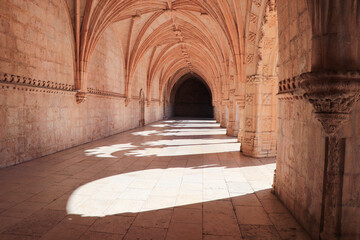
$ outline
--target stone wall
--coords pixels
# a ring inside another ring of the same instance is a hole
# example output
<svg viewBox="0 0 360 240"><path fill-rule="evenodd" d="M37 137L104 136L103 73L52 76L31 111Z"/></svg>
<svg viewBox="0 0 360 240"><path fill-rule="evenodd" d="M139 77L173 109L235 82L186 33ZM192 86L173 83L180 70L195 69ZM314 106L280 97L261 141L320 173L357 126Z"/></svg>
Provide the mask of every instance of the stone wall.
<svg viewBox="0 0 360 240"><path fill-rule="evenodd" d="M301 224L315 239L319 235L320 227L323 182L325 149L325 137L320 122L315 119L312 105L304 100L291 98L287 99L280 98L278 102L278 109L279 113L278 120L278 136L277 163L275 188L277 195L294 215Z"/></svg>
<svg viewBox="0 0 360 240"><path fill-rule="evenodd" d="M305 72L311 71L311 38L312 36L309 12L307 8L306 0L299 0L295 1L289 0L277 0L277 9L279 29L279 63L278 61L279 71L278 76L280 80L291 78L299 75Z"/></svg>
<svg viewBox="0 0 360 240"><path fill-rule="evenodd" d="M300 98L300 99L290 94L281 94L278 98L278 129L277 162L275 189L277 195L283 202L301 224L310 234L314 239L318 239L320 232L323 185L325 150L325 136L322 126L313 113L313 107L307 100ZM297 77L302 73L311 71L311 39L312 35L309 12L305 0L296 1L282 0L278 0L277 5L279 23L279 82Z"/></svg>
<svg viewBox="0 0 360 240"><path fill-rule="evenodd" d="M96 48L92 54L89 62L88 71L88 77L87 81L88 85L88 88L91 88L119 93L120 94L125 94L124 90L125 86L124 81L124 56L122 51L122 47L119 40L119 35L118 28L116 24L115 24L106 29L102 37L97 44Z"/></svg>
<svg viewBox="0 0 360 240"><path fill-rule="evenodd" d="M74 39L65 1L48 1L36 0L28 1L0 0L0 48L4 50L0 58L0 168L16 164L49 154L84 143L109 136L139 126L140 114L139 98L129 99L125 102L124 91L123 54L119 43L115 25L106 30L95 49L89 63L88 80L89 93L85 102L78 105L75 100L74 81ZM162 106L159 101L149 102L145 109L146 123L154 122L162 118ZM142 75L138 75L139 86L146 86L146 78Z"/></svg>

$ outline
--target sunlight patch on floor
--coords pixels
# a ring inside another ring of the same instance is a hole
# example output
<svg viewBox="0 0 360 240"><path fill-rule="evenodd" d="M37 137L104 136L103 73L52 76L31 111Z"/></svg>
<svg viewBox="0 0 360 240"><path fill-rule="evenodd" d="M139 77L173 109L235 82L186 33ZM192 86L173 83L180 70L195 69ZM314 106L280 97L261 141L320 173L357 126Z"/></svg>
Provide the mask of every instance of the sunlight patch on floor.
<svg viewBox="0 0 360 240"><path fill-rule="evenodd" d="M131 156L142 157L154 155L161 157L169 156L185 156L189 155L210 154L216 153L235 152L239 152L240 148L240 143L226 143L224 144L213 144L201 145L179 146L170 147L156 148L150 148L131 150L124 154L127 156Z"/></svg>
<svg viewBox="0 0 360 240"><path fill-rule="evenodd" d="M164 209L172 207L194 204L204 202L236 197L271 188L271 183L269 176L257 178L257 181L252 181L248 182L244 174L252 174L255 176L260 176L269 172L269 168L275 169L275 164L268 164L259 166L230 168L220 167L217 165L210 165L187 168L183 168L151 169L126 173L107 177L86 184L76 189L71 195L67 203L67 213L79 215L86 217L101 217L118 214L127 213L133 213Z"/></svg>
<svg viewBox="0 0 360 240"><path fill-rule="evenodd" d="M130 143L128 143L126 144L119 144L108 146L103 146L92 149L85 150L85 155L88 156L94 156L102 158L116 158L116 157L112 155L114 153L131 149L138 148Z"/></svg>
<svg viewBox="0 0 360 240"><path fill-rule="evenodd" d="M236 143L237 141L237 139L173 139L169 140L161 140L144 142L142 145L149 146L178 146L183 145L181 146L187 145L191 145L210 144L215 144L232 143Z"/></svg>

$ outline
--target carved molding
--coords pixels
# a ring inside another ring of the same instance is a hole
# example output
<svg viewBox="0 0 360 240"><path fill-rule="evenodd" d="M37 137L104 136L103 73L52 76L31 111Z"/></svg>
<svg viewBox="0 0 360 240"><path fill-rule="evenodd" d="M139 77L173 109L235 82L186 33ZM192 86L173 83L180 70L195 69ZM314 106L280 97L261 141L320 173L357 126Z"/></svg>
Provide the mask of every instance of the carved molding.
<svg viewBox="0 0 360 240"><path fill-rule="evenodd" d="M299 88L300 78L299 76L291 78L290 78L280 81L279 82L279 90L278 94L293 93Z"/></svg>
<svg viewBox="0 0 360 240"><path fill-rule="evenodd" d="M0 72L0 82L2 83L19 85L23 86L40 88L47 89L65 91L74 91L75 88L74 85L67 84L63 83L51 82L53 81L38 80L33 78L16 75L7 73L4 73Z"/></svg>
<svg viewBox="0 0 360 240"><path fill-rule="evenodd" d="M118 93L109 91L101 90L93 88L87 88L88 93L91 94L106 96L112 97L125 98L125 95L123 94Z"/></svg>

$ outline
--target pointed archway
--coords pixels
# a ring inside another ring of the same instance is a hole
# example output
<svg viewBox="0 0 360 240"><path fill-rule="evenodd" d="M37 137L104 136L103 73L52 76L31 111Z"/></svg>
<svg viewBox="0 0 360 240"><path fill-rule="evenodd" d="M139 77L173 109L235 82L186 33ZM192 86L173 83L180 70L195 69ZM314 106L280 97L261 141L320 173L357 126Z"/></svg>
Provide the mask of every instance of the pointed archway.
<svg viewBox="0 0 360 240"><path fill-rule="evenodd" d="M201 79L194 76L192 77L180 80L173 88L171 94L171 98L173 109L173 117L183 117L206 118L213 118L212 94L206 82Z"/></svg>

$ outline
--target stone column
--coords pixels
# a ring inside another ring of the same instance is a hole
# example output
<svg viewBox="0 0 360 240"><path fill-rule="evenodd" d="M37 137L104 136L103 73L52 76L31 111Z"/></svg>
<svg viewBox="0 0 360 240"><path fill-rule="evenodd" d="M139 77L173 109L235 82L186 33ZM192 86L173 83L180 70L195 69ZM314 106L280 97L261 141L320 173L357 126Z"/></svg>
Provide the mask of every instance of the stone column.
<svg viewBox="0 0 360 240"><path fill-rule="evenodd" d="M230 93L230 99L228 105L228 114L229 112L227 127L227 133L225 133L229 136L233 136L236 137L238 134L238 129L239 125L237 121L237 112L235 94L235 90L231 90Z"/></svg>
<svg viewBox="0 0 360 240"><path fill-rule="evenodd" d="M221 111L220 104L218 102L214 102L214 118L218 124L219 122L220 124L220 118L221 114L220 109Z"/></svg>
<svg viewBox="0 0 360 240"><path fill-rule="evenodd" d="M237 138L238 136L238 142L242 143L243 140L244 129L244 125L245 117L244 118L245 110L245 100L243 95L241 96L236 96L236 101L237 115L238 122L237 120L238 128L238 133ZM242 144L240 146L240 151L242 151Z"/></svg>
<svg viewBox="0 0 360 240"><path fill-rule="evenodd" d="M304 97L314 106L317 118L321 123L327 136L326 142L325 165L323 183L323 204L321 221L320 238L324 240L337 239L341 236L341 223L342 201L343 182L345 158L345 140L339 136L338 131L350 117L350 112L355 102L359 100L360 92L360 76L359 72L349 72L321 71L302 74L299 86L304 92Z"/></svg>
<svg viewBox="0 0 360 240"><path fill-rule="evenodd" d="M244 154L253 157L272 157L276 156L276 104L275 99L276 91L274 86L276 86L277 78L273 77L257 75L252 75L247 77L245 101L244 122L244 130L242 136L241 148Z"/></svg>
<svg viewBox="0 0 360 240"><path fill-rule="evenodd" d="M228 100L223 100L221 104L221 111L220 126L224 128L228 127L227 126L227 106Z"/></svg>

